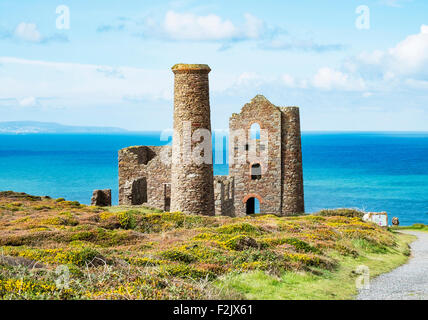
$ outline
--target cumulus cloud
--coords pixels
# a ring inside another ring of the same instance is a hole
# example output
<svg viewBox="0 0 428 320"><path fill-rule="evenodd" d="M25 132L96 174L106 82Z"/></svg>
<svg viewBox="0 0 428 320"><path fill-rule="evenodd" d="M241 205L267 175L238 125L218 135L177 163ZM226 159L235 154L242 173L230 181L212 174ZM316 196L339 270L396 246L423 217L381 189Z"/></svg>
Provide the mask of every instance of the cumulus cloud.
<svg viewBox="0 0 428 320"><path fill-rule="evenodd" d="M421 25L419 33L409 36L394 47L387 50L376 50L370 53L364 52L359 55L357 59L360 64L365 65L373 66L378 68L385 73L406 75L425 73L423 74L428 74L428 25Z"/></svg>
<svg viewBox="0 0 428 320"><path fill-rule="evenodd" d="M350 74L346 74L340 71L339 71L326 67L320 68L313 78L312 81L313 86L317 88L327 90L338 89L354 91L365 90L365 85L364 80L360 78L353 78Z"/></svg>
<svg viewBox="0 0 428 320"><path fill-rule="evenodd" d="M60 33L44 36L40 32L37 25L33 23L21 22L15 29L13 33L4 33L3 38L18 39L16 40L38 44L46 44L54 42L67 42L69 41L68 37L64 34L60 34ZM0 38L2 37L0 31Z"/></svg>
<svg viewBox="0 0 428 320"><path fill-rule="evenodd" d="M288 50L311 51L320 52L337 51L345 49L344 44L320 44L311 40L289 39L285 30L276 26L270 26L263 20L249 13L244 14L244 23L240 25L216 15L212 14L204 16L200 16L190 13L179 13L172 11L168 11L165 17L163 25L163 31L169 39L178 40L203 41L223 41L222 50L230 49L232 42L247 41L257 41L260 49L273 50Z"/></svg>
<svg viewBox="0 0 428 320"><path fill-rule="evenodd" d="M326 44L322 44L312 40L298 39L291 39L282 27L270 25L260 18L250 13L244 13L243 17L243 21L237 22L214 14L200 15L187 12L184 13L170 10L161 19L151 16L136 20L128 19L117 19L111 23L101 25L97 28L97 32L114 32L127 30L134 35L143 38L150 38L163 40L205 42L217 42L221 44L220 50L226 50L232 47L236 43L246 41L252 41L258 44L259 48L265 50L288 50L311 51L320 53L324 52L344 50L346 46L338 43Z"/></svg>
<svg viewBox="0 0 428 320"><path fill-rule="evenodd" d="M257 39L261 37L264 29L264 22L256 17L248 13L244 14L245 20L245 24L241 27L236 25L230 20L224 19L219 16L212 14L204 16L200 16L190 13L179 13L172 11L168 11L166 14L163 27L166 33L169 37L175 40L213 41L222 40Z"/></svg>
<svg viewBox="0 0 428 320"><path fill-rule="evenodd" d="M22 40L26 41L35 42L39 42L41 39L41 35L37 28L37 24L31 23L21 22L16 28L14 33L16 37Z"/></svg>
<svg viewBox="0 0 428 320"><path fill-rule="evenodd" d="M411 71L414 71L419 68L427 66L428 58L428 25L422 25L418 34L409 36L403 41L401 42L394 48L389 49L387 54L391 56L394 61L402 65Z"/></svg>
<svg viewBox="0 0 428 320"><path fill-rule="evenodd" d="M281 75L273 76L268 76L253 72L244 72L238 75L233 83L227 88L225 90L234 94L243 90L251 91L255 92L261 89L266 90L279 90L286 88L297 90L304 90L339 91L350 91L361 92L366 97L372 96L366 91L367 86L364 80L360 77L350 73L346 73L341 71L326 67L320 69L311 76L304 78L300 78L286 73Z"/></svg>

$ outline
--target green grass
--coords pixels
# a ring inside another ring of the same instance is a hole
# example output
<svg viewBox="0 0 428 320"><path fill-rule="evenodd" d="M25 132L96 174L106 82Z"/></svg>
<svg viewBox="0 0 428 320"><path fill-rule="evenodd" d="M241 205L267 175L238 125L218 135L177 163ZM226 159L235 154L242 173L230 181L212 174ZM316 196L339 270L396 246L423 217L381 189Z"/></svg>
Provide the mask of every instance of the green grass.
<svg viewBox="0 0 428 320"><path fill-rule="evenodd" d="M371 278L394 269L407 261L410 251L408 245L416 238L413 236L399 234L396 248L386 248L377 252L375 246L365 243L354 241L360 255L358 258L346 257L335 254L332 254L334 258L339 260L338 268L332 271L324 270L318 270L319 274L312 272L296 272L292 271L286 272L280 276L273 276L261 271L230 274L218 280L215 284L223 290L234 291L241 293L245 299L302 300L330 300L353 299L357 292L355 281L358 275L356 272L357 267L363 265L369 268Z"/></svg>
<svg viewBox="0 0 428 320"><path fill-rule="evenodd" d="M355 294L355 267L367 264L373 276L390 270L406 261L409 252L405 244L412 239L408 236L398 236L396 232L362 221L361 212L347 209L325 210L314 215L299 215L284 217L261 215L238 217L188 215L178 212L163 212L143 206L101 208L83 205L77 202L10 192L0 192L0 299L181 299L186 300L209 299L349 299ZM57 286L58 270L69 270L68 290Z"/></svg>
<svg viewBox="0 0 428 320"><path fill-rule="evenodd" d="M428 232L428 225L420 224L414 224L410 226L401 226L393 227L394 230L412 230L419 231Z"/></svg>
<svg viewBox="0 0 428 320"><path fill-rule="evenodd" d="M116 206L108 207L104 208L110 212L116 212L131 211L136 211L140 213L151 213L158 212L159 214L163 210L155 209L145 206L141 205L131 206L126 206L122 205L120 206Z"/></svg>

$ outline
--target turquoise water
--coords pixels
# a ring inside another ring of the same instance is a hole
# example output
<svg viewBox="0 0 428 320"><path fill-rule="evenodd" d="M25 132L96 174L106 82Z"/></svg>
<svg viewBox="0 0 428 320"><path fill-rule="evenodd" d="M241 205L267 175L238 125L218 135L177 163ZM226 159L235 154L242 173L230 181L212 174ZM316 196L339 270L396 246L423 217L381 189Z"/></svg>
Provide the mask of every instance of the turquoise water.
<svg viewBox="0 0 428 320"><path fill-rule="evenodd" d="M404 133L304 133L302 137L306 212L312 212L325 208L352 207L372 211L387 211L390 217L398 216L403 225L415 223L428 223L428 134ZM62 197L88 204L93 190L101 188L112 188L114 203L117 203L118 193L117 150L132 145L160 145L159 133L145 133L143 134L69 135L53 134L0 135L0 190L15 190L37 195L49 195L53 197ZM214 166L215 174L227 174L228 170L227 164L219 164Z"/></svg>

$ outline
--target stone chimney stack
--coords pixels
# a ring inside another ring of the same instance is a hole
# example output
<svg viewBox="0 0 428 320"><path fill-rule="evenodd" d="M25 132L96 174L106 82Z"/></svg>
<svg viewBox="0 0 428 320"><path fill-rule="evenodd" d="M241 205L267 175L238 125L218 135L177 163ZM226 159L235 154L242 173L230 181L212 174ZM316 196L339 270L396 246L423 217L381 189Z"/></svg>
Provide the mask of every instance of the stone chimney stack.
<svg viewBox="0 0 428 320"><path fill-rule="evenodd" d="M282 115L282 163L283 169L282 184L283 188L282 211L282 215L289 215L295 213L304 213L304 197L303 174L302 155L301 138L299 107L281 107Z"/></svg>
<svg viewBox="0 0 428 320"><path fill-rule="evenodd" d="M213 179L212 146L211 137L205 141L198 132L211 132L209 92L209 85L208 74L211 70L208 65L200 64L178 64L171 67L175 76L174 83L174 132L172 150L171 185L171 211L179 211L189 214L214 215L214 194ZM199 154L198 148L194 149L203 141L205 146L202 156L210 161L195 161L195 154ZM201 129L194 135L197 129Z"/></svg>

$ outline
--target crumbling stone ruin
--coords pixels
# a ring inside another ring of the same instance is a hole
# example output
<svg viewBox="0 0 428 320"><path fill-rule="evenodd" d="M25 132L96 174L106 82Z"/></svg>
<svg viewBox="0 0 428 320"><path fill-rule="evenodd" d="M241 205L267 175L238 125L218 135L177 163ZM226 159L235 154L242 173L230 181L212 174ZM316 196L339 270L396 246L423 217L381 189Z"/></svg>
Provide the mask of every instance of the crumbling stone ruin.
<svg viewBox="0 0 428 320"><path fill-rule="evenodd" d="M111 194L111 189L106 189L102 190L94 190L93 193L91 200L91 205L94 206L111 206L112 199Z"/></svg>
<svg viewBox="0 0 428 320"><path fill-rule="evenodd" d="M119 150L119 205L144 205L167 211L179 211L190 214L241 216L258 212L285 216L291 214L304 212L304 201L300 121L298 107L276 107L262 95L258 95L245 105L239 114L235 113L230 117L229 128L229 176L213 176L212 152L208 73L212 70L206 65L177 64L172 69L174 76L174 132L172 146L134 146ZM195 161L192 156L196 155L208 161ZM204 148L199 147L204 143Z"/></svg>

